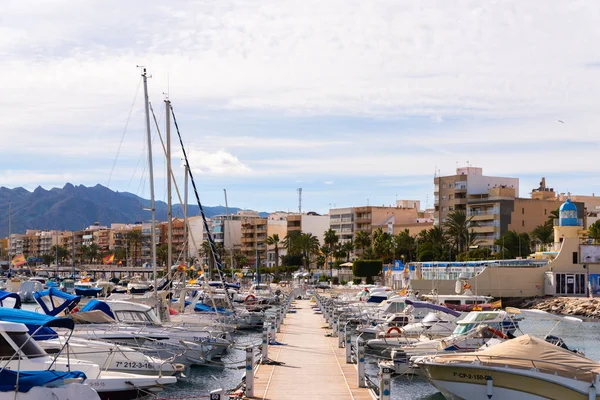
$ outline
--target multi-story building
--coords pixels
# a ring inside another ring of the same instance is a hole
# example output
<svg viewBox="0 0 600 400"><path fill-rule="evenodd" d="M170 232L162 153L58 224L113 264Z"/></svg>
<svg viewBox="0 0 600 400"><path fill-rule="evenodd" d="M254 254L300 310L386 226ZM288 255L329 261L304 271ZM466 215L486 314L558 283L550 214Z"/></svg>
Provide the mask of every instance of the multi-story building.
<svg viewBox="0 0 600 400"><path fill-rule="evenodd" d="M3 257L8 255L10 247L9 244L9 238L8 237L0 239L0 253Z"/></svg>
<svg viewBox="0 0 600 400"><path fill-rule="evenodd" d="M270 215L267 221L267 237L272 237L277 234L279 238L278 251L278 257L280 258L286 254L287 254L286 250L283 246L283 241L288 231L288 221L284 218L273 218L272 219ZM275 255L274 246L267 246L267 262L266 260L267 267L274 267L275 263ZM281 262L278 263L281 265Z"/></svg>
<svg viewBox="0 0 600 400"><path fill-rule="evenodd" d="M487 195L475 195L469 198L466 213L474 224L470 229L474 232L477 245L491 247L495 245L495 241L501 238L503 234L509 231L514 231L518 233L530 233L539 225L546 223L551 216L553 211L558 210L561 203L555 193L551 190L543 190L535 189L532 193L532 198L518 198L513 187L500 186L488 189ZM578 211L578 216L583 224L584 214L584 204L580 202L573 202Z"/></svg>
<svg viewBox="0 0 600 400"><path fill-rule="evenodd" d="M354 209L350 207L351 208L337 208L329 210L329 228L333 229L337 233L340 238L340 242L353 241L354 235Z"/></svg>
<svg viewBox="0 0 600 400"><path fill-rule="evenodd" d="M490 188L499 187L513 188L517 196L519 192L519 178L483 176L482 168L468 166L468 167L457 168L455 175L445 176L436 176L434 179L434 204L435 210L434 225L443 224L446 220L448 213L458 210L466 211L468 203L478 197L482 198L486 196Z"/></svg>
<svg viewBox="0 0 600 400"><path fill-rule="evenodd" d="M11 256L17 255L19 254L23 254L24 250L24 243L26 235L24 234L18 234L14 233L10 235L9 242L9 252Z"/></svg>
<svg viewBox="0 0 600 400"><path fill-rule="evenodd" d="M267 258L267 243L266 245L268 218L245 217L242 219L241 234L241 252L248 260L248 264L253 266L257 261L257 256L259 265L265 265Z"/></svg>
<svg viewBox="0 0 600 400"><path fill-rule="evenodd" d="M151 263L152 259L152 222L142 222L141 233L142 237L140 250L141 259L139 260L142 264L147 263ZM155 224L154 235L154 241L157 245L160 243L161 230L159 224Z"/></svg>
<svg viewBox="0 0 600 400"><path fill-rule="evenodd" d="M310 212L305 214L289 214L287 217L287 233L290 233L294 231L305 233L309 233L317 237L320 243L323 244L324 233L330 228L330 215L320 215L314 212Z"/></svg>

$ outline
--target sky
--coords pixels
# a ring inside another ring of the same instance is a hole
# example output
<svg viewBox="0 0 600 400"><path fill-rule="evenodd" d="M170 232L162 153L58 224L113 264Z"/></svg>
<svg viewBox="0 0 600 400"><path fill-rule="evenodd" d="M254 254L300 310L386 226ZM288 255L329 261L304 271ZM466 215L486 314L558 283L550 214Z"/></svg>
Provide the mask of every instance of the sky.
<svg viewBox="0 0 600 400"><path fill-rule="evenodd" d="M229 205L263 211L298 210L298 188L302 188L302 210L326 213L330 207L395 204L396 199L420 199L423 207L433 205L433 175L452 175L458 166L481 166L485 175L519 177L522 198L538 185L542 175L556 191L589 195L599 193L600 59L600 2L569 0L490 1L218 0L157 2L148 0L62 1L3 0L0 16L0 80L3 91L0 101L0 186L50 189L70 184L101 185L149 198L143 93L139 65L147 67L149 98L164 136L164 98L171 99L202 202L207 205L224 205L223 189L227 189ZM152 127L156 199L166 200L166 160L157 131ZM182 154L173 129L173 170L182 188Z"/></svg>

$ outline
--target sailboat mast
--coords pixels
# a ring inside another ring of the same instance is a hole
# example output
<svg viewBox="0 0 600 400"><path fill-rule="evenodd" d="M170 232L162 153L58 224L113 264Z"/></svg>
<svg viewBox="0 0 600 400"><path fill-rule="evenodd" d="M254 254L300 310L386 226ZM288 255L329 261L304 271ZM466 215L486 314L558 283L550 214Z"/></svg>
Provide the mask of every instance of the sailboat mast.
<svg viewBox="0 0 600 400"><path fill-rule="evenodd" d="M186 267L189 267L188 263L189 257L188 234L188 219L187 215L188 209L188 169L187 164L184 166L185 170L184 191L184 202L183 206L184 224L184 250L185 248L184 255L185 259Z"/></svg>
<svg viewBox="0 0 600 400"><path fill-rule="evenodd" d="M223 242L225 246L226 240L225 230L227 230L227 232L231 237L229 229L227 226L228 222L231 225L230 219L228 207L228 202L226 189L222 189L224 190L224 194L226 210L226 217L225 222L223 226ZM233 277L233 271L234 267L233 262L233 253L232 248L233 244L231 240L229 242L230 268L232 271L232 279Z"/></svg>
<svg viewBox="0 0 600 400"><path fill-rule="evenodd" d="M148 161L151 204L150 203L151 219L151 239L152 263L154 278L154 290L156 296L157 294L157 273L156 256L155 219L155 200L153 176L153 167L151 139L150 125L149 102L147 83L147 78L146 69L142 67L142 72L144 91L146 126L148 153Z"/></svg>
<svg viewBox="0 0 600 400"><path fill-rule="evenodd" d="M168 230L167 237L168 241L167 272L168 281L170 282L172 277L171 275L172 253L172 199L171 188L172 184L171 169L171 134L170 130L171 126L170 113L170 99L165 99L166 129L166 141L167 163L167 187L168 209Z"/></svg>
<svg viewBox="0 0 600 400"><path fill-rule="evenodd" d="M12 235L11 228L11 205L13 203L9 200L8 211L8 249L7 254L8 252L8 257L9 265L12 265L11 250L12 246L12 242L11 235Z"/></svg>

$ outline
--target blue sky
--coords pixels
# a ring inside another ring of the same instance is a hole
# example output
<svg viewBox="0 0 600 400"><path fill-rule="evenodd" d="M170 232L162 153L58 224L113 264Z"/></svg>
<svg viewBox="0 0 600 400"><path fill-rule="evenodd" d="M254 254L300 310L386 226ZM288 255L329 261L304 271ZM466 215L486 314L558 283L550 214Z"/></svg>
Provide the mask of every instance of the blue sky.
<svg viewBox="0 0 600 400"><path fill-rule="evenodd" d="M475 1L279 1L132 1L77 2L58 0L39 2L7 0L0 17L0 74L4 93L0 100L0 129L4 152L0 160L0 185L49 188L66 184L102 185L148 197L141 88L138 64L148 67L150 97L162 126L164 92L170 93L204 204L224 204L222 189L227 187L230 205L268 211L297 209L297 187L303 187L303 209L324 212L331 206L394 204L395 199L418 199L431 206L434 172L446 175L467 164L483 167L485 175L518 176L523 197L544 177L557 191L584 194L600 193L600 180L597 175L600 78L600 3L592 1L530 1L479 2ZM156 198L165 200L165 161L155 140ZM180 154L173 155L175 165L180 166Z"/></svg>

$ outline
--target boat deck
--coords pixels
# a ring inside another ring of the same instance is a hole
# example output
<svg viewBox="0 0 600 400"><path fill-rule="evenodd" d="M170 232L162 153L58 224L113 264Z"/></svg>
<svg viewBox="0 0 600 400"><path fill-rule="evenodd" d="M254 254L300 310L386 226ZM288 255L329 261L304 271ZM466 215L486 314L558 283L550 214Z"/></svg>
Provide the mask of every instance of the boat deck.
<svg viewBox="0 0 600 400"><path fill-rule="evenodd" d="M345 349L338 348L338 338L324 336L332 330L322 328L326 324L321 314L315 314L311 307L313 303L307 300L296 300L297 313L287 315L276 338L277 342L286 343L269 347L269 359L283 363L280 365L260 365L255 377L254 398L275 400L286 399L315 399L340 400L345 399L374 400L370 392L367 388L358 388L357 379L357 372L355 364L345 364Z"/></svg>

